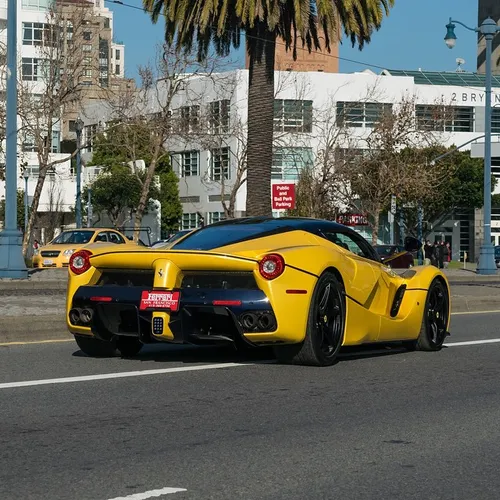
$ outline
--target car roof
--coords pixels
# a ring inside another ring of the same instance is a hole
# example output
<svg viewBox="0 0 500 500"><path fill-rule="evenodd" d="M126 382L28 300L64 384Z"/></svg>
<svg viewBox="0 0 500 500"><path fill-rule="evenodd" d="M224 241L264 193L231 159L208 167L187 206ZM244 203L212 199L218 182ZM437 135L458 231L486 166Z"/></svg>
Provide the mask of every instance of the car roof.
<svg viewBox="0 0 500 500"><path fill-rule="evenodd" d="M335 222L325 220L299 217L282 217L278 218L268 217L249 217L221 221L208 225L187 235L172 246L173 250L208 250L246 241L298 230L308 231L313 233L319 229L354 234L358 234L353 230Z"/></svg>
<svg viewBox="0 0 500 500"><path fill-rule="evenodd" d="M345 230L349 228L336 222L320 219L301 217L295 217L289 216L276 218L271 216L265 217L251 217L239 218L224 220L205 227L207 227L250 224L267 232L273 228L280 228L286 225L295 230L316 228L326 224L336 227L340 230Z"/></svg>

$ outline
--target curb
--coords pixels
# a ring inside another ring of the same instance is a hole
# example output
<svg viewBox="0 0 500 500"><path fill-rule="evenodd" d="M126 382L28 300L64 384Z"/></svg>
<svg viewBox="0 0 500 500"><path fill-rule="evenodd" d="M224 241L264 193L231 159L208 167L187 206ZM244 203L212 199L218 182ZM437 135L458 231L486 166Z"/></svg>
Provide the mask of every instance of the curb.
<svg viewBox="0 0 500 500"><path fill-rule="evenodd" d="M44 316L26 317L3 317L0 321L0 343L40 341L47 340L57 340L70 339L74 337L67 331L66 323L64 319L59 317L56 318L52 315L42 315Z"/></svg>

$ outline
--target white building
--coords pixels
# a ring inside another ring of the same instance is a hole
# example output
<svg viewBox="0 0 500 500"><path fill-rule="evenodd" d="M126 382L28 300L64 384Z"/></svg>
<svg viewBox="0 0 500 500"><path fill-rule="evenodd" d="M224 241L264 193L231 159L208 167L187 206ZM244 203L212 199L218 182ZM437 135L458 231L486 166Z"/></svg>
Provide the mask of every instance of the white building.
<svg viewBox="0 0 500 500"><path fill-rule="evenodd" d="M37 55L37 48L44 35L44 23L47 23L47 16L52 0L18 0L17 36L18 46L18 57L21 64L18 73L18 80L29 81L30 89L36 95L44 92L43 82L35 76L38 62ZM51 161L67 159L66 161L57 164L47 176L39 205L38 212L58 211L69 213L74 209L76 194L76 180L75 173L71 167L70 154L61 152L61 119L53 127ZM22 168L24 164L29 174L28 185L28 199L31 200L38 179L39 165L34 146L29 140L23 140L20 134L18 150L18 189L25 190L25 181L22 177ZM109 56L113 75L124 78L124 44L112 42L110 45ZM0 49L5 50L7 39L7 0L0 0ZM90 0L90 4L96 14L109 20L109 25L112 37L113 21L113 13L105 7L103 0ZM4 182L0 180L0 199L5 198L5 187ZM5 100L5 92L0 95L0 100ZM5 74L5 65L2 69L2 74ZM82 182L82 189L85 181L83 177ZM6 64L4 59L0 64Z"/></svg>
<svg viewBox="0 0 500 500"><path fill-rule="evenodd" d="M378 75L368 70L360 73L346 74L311 72L276 72L275 131L275 151L272 178L273 184L295 183L301 167L313 163L322 141L317 116L327 114L334 120L337 112L343 110L351 137L365 138L386 106L395 105L405 98L415 98L415 113L418 121L426 122L426 127L433 126L441 144L458 146L484 136L484 76L468 73L437 73L418 71L385 71ZM184 211L181 223L183 229L197 227L201 213L207 223L216 222L225 216L221 202L223 194L226 200L238 176L239 158L246 131L248 76L248 70L237 70L223 74L191 80L173 107L187 120L185 140L167 145L172 155L172 164L180 179L179 188ZM436 238L445 238L453 243L455 259L465 251L470 255L474 252L474 239L479 245L480 231L475 220L480 220L479 213L470 212L455 214L454 222L435 229ZM433 108L439 104L453 110L453 119L432 122ZM235 215L240 216L245 214L246 187L244 183L237 191L235 203ZM86 121L88 126L109 119L102 108ZM493 108L493 132L500 133L500 107ZM500 79L495 79L496 90L492 102L500 106ZM500 178L500 150L493 173ZM496 242L500 242L500 226L494 236ZM462 149L470 149L470 144Z"/></svg>

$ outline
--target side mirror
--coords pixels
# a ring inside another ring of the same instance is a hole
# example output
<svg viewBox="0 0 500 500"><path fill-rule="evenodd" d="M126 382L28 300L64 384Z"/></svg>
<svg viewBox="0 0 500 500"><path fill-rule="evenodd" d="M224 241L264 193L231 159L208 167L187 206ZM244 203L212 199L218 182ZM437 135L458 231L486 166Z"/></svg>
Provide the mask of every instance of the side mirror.
<svg viewBox="0 0 500 500"><path fill-rule="evenodd" d="M420 241L418 239L409 236L405 238L405 242L404 247L407 252L414 252L420 249L422 245Z"/></svg>

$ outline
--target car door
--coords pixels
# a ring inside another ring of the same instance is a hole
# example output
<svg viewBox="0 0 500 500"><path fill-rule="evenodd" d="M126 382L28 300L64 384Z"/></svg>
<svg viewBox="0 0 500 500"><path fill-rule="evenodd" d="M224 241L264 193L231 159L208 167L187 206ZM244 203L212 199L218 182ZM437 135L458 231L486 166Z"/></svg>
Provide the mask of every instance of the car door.
<svg viewBox="0 0 500 500"><path fill-rule="evenodd" d="M325 229L321 231L325 238L335 245L345 249L349 251L348 257L351 261L353 265L343 271L347 274L345 277L350 283L349 292L352 298L365 307L370 308L373 299L376 293L380 271L378 267L374 265L375 256L369 250L363 243L364 241L361 237L357 239L357 235L347 231L333 231Z"/></svg>

